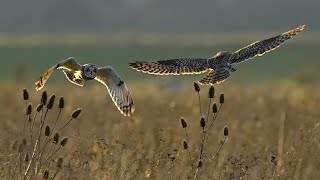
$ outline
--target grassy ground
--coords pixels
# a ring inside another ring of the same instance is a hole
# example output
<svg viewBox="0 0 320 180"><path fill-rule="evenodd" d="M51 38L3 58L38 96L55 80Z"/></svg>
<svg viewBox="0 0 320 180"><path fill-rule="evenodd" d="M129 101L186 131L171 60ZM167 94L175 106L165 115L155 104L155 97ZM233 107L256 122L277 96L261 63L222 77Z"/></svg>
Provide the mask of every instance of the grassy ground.
<svg viewBox="0 0 320 180"><path fill-rule="evenodd" d="M319 110L320 104L319 87L290 82L279 82L259 84L247 86L225 83L216 87L216 96L214 100L219 105L219 94L224 92L225 100L204 149L203 164L198 173L196 173L200 150L202 134L197 93L194 91L192 83L183 84L180 90L174 90L159 86L157 82L149 82L144 84L130 83L129 87L136 103L136 113L130 118L122 117L112 103L103 86L88 86L81 89L70 84L62 85L51 85L47 87L48 94L55 93L57 97L65 96L66 106L62 112L61 119L58 124L60 126L68 120L73 110L78 107L83 110L81 116L70 124L68 128L64 129L61 133L70 138L69 143L55 156L64 158L63 166L56 179L188 179L193 179L196 174L198 179L317 179L320 175L318 168L320 164L320 114ZM23 128L25 116L25 103L22 98L22 86L10 83L0 89L1 100L0 105L1 122L0 129L0 158L1 164L0 179L8 179L9 154L13 154L13 158L17 160L18 154L11 151L11 145L16 139L20 141L23 137ZM206 117L209 100L207 96L209 87L201 86L202 115ZM41 93L30 88L31 103L35 106L40 102ZM57 102L54 109L49 112L47 122L51 126L58 112ZM181 126L180 121L182 116L187 123L188 138L186 138L185 131ZM229 132L223 147L220 142L225 138L223 131L227 125ZM51 179L57 168L52 165L47 167ZM188 139L188 150L184 149L183 142Z"/></svg>

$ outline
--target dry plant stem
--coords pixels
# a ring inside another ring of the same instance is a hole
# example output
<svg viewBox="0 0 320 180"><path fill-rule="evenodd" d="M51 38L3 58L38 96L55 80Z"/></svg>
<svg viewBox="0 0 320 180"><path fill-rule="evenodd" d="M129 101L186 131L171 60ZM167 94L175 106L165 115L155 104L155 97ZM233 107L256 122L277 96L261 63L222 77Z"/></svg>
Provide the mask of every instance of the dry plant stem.
<svg viewBox="0 0 320 180"><path fill-rule="evenodd" d="M37 140L34 146L31 158L27 167L24 174L24 180L26 179L28 174L30 170L31 165L35 157L35 153L36 153L39 141Z"/></svg>
<svg viewBox="0 0 320 180"><path fill-rule="evenodd" d="M277 165L277 174L280 174L280 170L282 165L282 157L283 147L284 131L284 127L286 116L285 112L284 111L281 115L280 119L279 136L278 141L279 139L278 144L278 155L279 157Z"/></svg>
<svg viewBox="0 0 320 180"><path fill-rule="evenodd" d="M211 129L213 125L216 120L221 108L222 108L222 104L220 104L220 108L219 106L217 113L213 116L213 119L211 123L207 129L207 132L206 133L210 134Z"/></svg>
<svg viewBox="0 0 320 180"><path fill-rule="evenodd" d="M189 148L189 147L186 149L187 150L188 158L188 162L192 168L193 170L193 166L191 160L191 154ZM187 127L185 128L183 129L185 129L186 141L188 145L189 146L189 136L187 131Z"/></svg>
<svg viewBox="0 0 320 180"><path fill-rule="evenodd" d="M35 157L36 153L37 149L38 151L38 146L40 146L40 138L43 124L42 126L43 112L43 110L41 110L41 113L40 126L38 134L37 139L33 148L33 150L32 155L26 170L24 174L24 179L26 179L28 174L30 170L30 168L36 156ZM37 167L35 170L35 175L37 172ZM34 120L35 122L35 119Z"/></svg>
<svg viewBox="0 0 320 180"><path fill-rule="evenodd" d="M198 92L197 92L198 93L198 97L199 105L200 116L202 116L202 112L201 103L200 93Z"/></svg>
<svg viewBox="0 0 320 180"><path fill-rule="evenodd" d="M51 157L57 153L61 148L63 146L59 146L52 154L48 156L46 160L42 163L40 165L42 168L42 165L46 163L47 161L51 159Z"/></svg>
<svg viewBox="0 0 320 180"><path fill-rule="evenodd" d="M220 145L219 149L215 155L209 160L212 161L220 154L220 153L225 143L226 139L226 137L224 137L224 138Z"/></svg>
<svg viewBox="0 0 320 180"><path fill-rule="evenodd" d="M47 137L44 145L41 149L40 149L38 154L36 154L36 157L40 155L42 155L42 154L44 151L49 142L53 139L51 138L48 139Z"/></svg>
<svg viewBox="0 0 320 180"><path fill-rule="evenodd" d="M59 173L60 169L61 168L58 168L55 173L52 179L53 180L54 180L58 173Z"/></svg>
<svg viewBox="0 0 320 180"><path fill-rule="evenodd" d="M30 134L33 134L33 130L34 126L38 113L36 110L32 123L31 128L31 130ZM33 140L31 141L32 143L32 148L33 146Z"/></svg>
<svg viewBox="0 0 320 180"><path fill-rule="evenodd" d="M221 143L219 148L215 155L209 160L209 163L214 161L216 158L217 157L219 156L220 152L221 152L224 145L227 137L225 136ZM200 173L199 173L198 177L199 177L205 172L209 169L210 166L206 166L206 168ZM215 167L217 166L212 166Z"/></svg>
<svg viewBox="0 0 320 180"><path fill-rule="evenodd" d="M29 133L31 146L33 147L33 142L32 129L32 122L29 122Z"/></svg>
<svg viewBox="0 0 320 180"><path fill-rule="evenodd" d="M11 177L11 166L12 156L12 152L9 156L9 164L8 175L8 179L12 178Z"/></svg>
<svg viewBox="0 0 320 180"><path fill-rule="evenodd" d="M209 101L208 110L206 118L206 126L207 124L208 123L210 114L209 115L212 101L212 98L208 98L211 99Z"/></svg>
<svg viewBox="0 0 320 180"><path fill-rule="evenodd" d="M26 115L26 118L24 123L23 132L25 131L26 122L28 121L28 117L27 119L28 115ZM25 100L26 108L28 108L28 100Z"/></svg>
<svg viewBox="0 0 320 180"><path fill-rule="evenodd" d="M59 132L67 126L74 118L71 118L64 126L60 128L57 132Z"/></svg>
<svg viewBox="0 0 320 180"><path fill-rule="evenodd" d="M62 110L60 107L58 115L56 119L52 129L51 132L53 132L58 121Z"/></svg>

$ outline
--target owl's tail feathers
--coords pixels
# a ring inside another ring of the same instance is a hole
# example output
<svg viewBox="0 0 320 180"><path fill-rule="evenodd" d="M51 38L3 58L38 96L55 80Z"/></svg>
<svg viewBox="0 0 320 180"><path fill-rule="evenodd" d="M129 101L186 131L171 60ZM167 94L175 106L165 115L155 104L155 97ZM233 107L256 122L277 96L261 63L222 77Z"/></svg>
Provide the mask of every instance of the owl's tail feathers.
<svg viewBox="0 0 320 180"><path fill-rule="evenodd" d="M228 70L224 68L220 68L222 69L211 70L205 77L198 81L201 85L209 85L218 84L224 81L230 77L230 74Z"/></svg>

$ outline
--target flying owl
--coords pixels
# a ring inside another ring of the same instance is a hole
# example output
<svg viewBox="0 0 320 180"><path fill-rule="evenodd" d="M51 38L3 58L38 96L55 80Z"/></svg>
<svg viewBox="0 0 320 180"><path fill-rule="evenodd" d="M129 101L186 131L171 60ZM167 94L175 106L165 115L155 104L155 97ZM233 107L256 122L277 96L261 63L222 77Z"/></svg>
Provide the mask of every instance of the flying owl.
<svg viewBox="0 0 320 180"><path fill-rule="evenodd" d="M229 52L223 51L219 52L214 56L210 58L182 58L166 60L160 60L152 62L138 61L129 64L132 68L138 71L145 73L159 75L175 75L198 74L208 72L207 75L197 82L203 85L209 85L218 84L224 81L230 77L231 72L235 72L237 69L232 66L232 65L241 63L249 59L251 59L257 56L261 56L268 52L277 48L281 45L286 41L296 35L300 32L304 30L305 25L296 28L283 33L277 36L264 40L255 42L234 52Z"/></svg>
<svg viewBox="0 0 320 180"><path fill-rule="evenodd" d="M116 70L109 66L99 67L93 64L87 64L81 65L77 62L75 58L71 57L65 60L64 60L57 64L52 67L39 78L35 83L36 87L34 88L38 91L42 89L49 78L56 69L62 69L63 72L68 80L72 83L79 86L83 87L86 81L91 80L96 80L105 85L114 103L117 107L120 112L125 116L130 116L134 112L135 108L133 100L129 91L126 85L122 79L116 71Z"/></svg>

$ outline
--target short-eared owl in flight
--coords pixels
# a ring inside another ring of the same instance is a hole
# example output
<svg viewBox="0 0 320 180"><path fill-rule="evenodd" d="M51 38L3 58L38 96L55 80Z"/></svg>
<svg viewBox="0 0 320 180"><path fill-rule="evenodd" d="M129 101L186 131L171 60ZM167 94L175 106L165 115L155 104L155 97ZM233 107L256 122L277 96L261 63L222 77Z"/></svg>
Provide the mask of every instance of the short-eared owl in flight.
<svg viewBox="0 0 320 180"><path fill-rule="evenodd" d="M116 71L116 70L109 66L99 67L93 64L87 64L81 65L72 57L64 60L57 64L52 67L39 78L40 79L35 82L36 88L34 88L38 91L42 89L49 78L56 69L62 69L62 70L66 77L70 82L74 84L82 87L86 81L94 79L105 85L114 103L122 114L125 116L130 116L134 112L135 108L131 95L126 85L122 79Z"/></svg>
<svg viewBox="0 0 320 180"><path fill-rule="evenodd" d="M291 38L296 35L304 29L305 25L303 25L274 37L260 41L255 42L249 45L234 52L229 52L223 51L219 52L214 56L210 58L182 58L166 60L160 60L152 62L138 61L129 64L135 70L145 73L159 75L176 75L195 74L199 74L207 72L209 73L198 82L203 85L209 85L218 84L224 81L230 77L230 73L236 71L237 69L231 66L240 63L257 56L261 56L268 52L277 48L281 45L287 40Z"/></svg>

